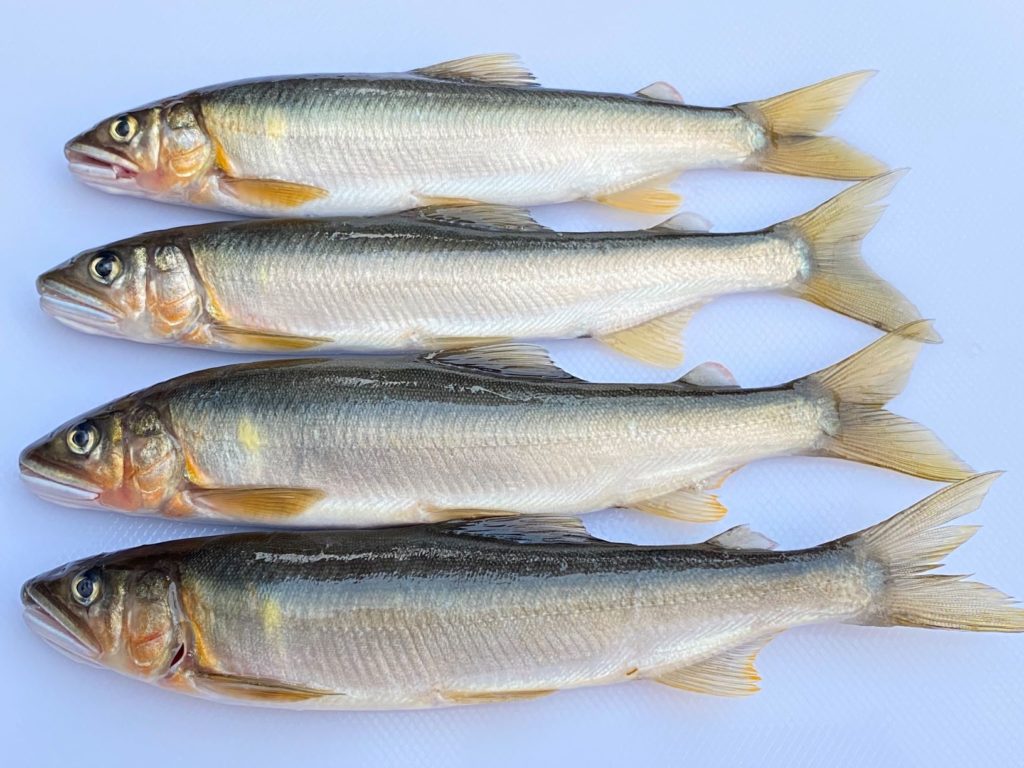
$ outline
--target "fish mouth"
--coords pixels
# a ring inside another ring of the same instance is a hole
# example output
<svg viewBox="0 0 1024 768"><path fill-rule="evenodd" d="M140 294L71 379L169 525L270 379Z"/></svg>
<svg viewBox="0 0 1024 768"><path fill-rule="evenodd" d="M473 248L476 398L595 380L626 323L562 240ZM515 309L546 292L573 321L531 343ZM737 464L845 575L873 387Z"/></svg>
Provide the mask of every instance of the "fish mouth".
<svg viewBox="0 0 1024 768"><path fill-rule="evenodd" d="M109 192L128 194L138 188L136 178L140 171L139 166L131 160L112 152L81 142L71 142L65 148L65 155L72 173L87 185L101 188Z"/></svg>
<svg viewBox="0 0 1024 768"><path fill-rule="evenodd" d="M122 318L121 313L100 297L76 289L58 280L44 275L37 282L37 289L40 295L40 305L44 312L63 324L78 330L99 335L116 336L118 323Z"/></svg>
<svg viewBox="0 0 1024 768"><path fill-rule="evenodd" d="M72 616L63 611L57 603L48 597L46 589L31 581L23 585L21 594L24 620L31 630L53 648L74 660L98 666L101 653L101 648L91 632Z"/></svg>
<svg viewBox="0 0 1024 768"><path fill-rule="evenodd" d="M99 507L100 488L76 478L72 479L64 471L28 456L23 455L19 460L19 468L22 479L34 494L45 500L67 507Z"/></svg>

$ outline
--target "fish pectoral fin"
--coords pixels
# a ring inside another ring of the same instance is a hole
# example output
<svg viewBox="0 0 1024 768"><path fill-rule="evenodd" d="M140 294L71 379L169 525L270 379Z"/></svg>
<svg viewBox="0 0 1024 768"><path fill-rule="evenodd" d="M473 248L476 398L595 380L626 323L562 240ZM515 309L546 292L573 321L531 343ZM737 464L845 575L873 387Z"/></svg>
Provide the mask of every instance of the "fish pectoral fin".
<svg viewBox="0 0 1024 768"><path fill-rule="evenodd" d="M453 704L463 704L494 703L529 700L545 696L556 692L556 689L543 689L545 690L476 692L445 691L440 693L441 698Z"/></svg>
<svg viewBox="0 0 1024 768"><path fill-rule="evenodd" d="M517 343L504 343L491 345L433 352L423 355L420 359L425 362L508 376L512 376L573 381L576 377L557 366L544 348L533 344Z"/></svg>
<svg viewBox="0 0 1024 768"><path fill-rule="evenodd" d="M773 550L778 544L760 532L752 530L748 525L744 524L729 529L707 540L705 544L723 549L740 550Z"/></svg>
<svg viewBox="0 0 1024 768"><path fill-rule="evenodd" d="M634 509L668 518L687 522L700 523L716 522L726 514L727 510L716 495L701 489L688 488L629 505Z"/></svg>
<svg viewBox="0 0 1024 768"><path fill-rule="evenodd" d="M273 352L291 352L311 349L329 342L328 338L307 337L284 334L230 326L221 324L214 324L211 328L211 333L219 339L231 345L245 350Z"/></svg>
<svg viewBox="0 0 1024 768"><path fill-rule="evenodd" d="M276 703L282 704L300 702L323 697L345 695L335 692L294 685L270 679L204 672L194 672L191 678L196 688L203 692L226 698L271 704Z"/></svg>
<svg viewBox="0 0 1024 768"><path fill-rule="evenodd" d="M656 676L657 682L679 689L700 693L723 696L747 696L760 690L758 683L761 679L754 665L757 654L775 635L770 635L729 650L694 665L684 667Z"/></svg>
<svg viewBox="0 0 1024 768"><path fill-rule="evenodd" d="M533 218L528 210L512 206L485 204L468 201L464 203L441 203L435 202L425 207L413 210L410 214L419 218L442 223L465 226L474 228L507 231L536 231L553 232L549 228L540 224Z"/></svg>
<svg viewBox="0 0 1024 768"><path fill-rule="evenodd" d="M329 194L327 190L316 186L293 182L269 179L237 178L222 176L219 184L230 194L245 204L268 208L295 208L315 200L324 198Z"/></svg>
<svg viewBox="0 0 1024 768"><path fill-rule="evenodd" d="M669 179L659 177L620 191L594 197L594 201L620 209L643 213L660 214L667 214L676 211L682 201L682 197L667 187Z"/></svg>
<svg viewBox="0 0 1024 768"><path fill-rule="evenodd" d="M226 488L193 488L188 491L189 498L196 506L225 517L232 518L252 519L269 522L279 519L298 516L326 497L326 493L319 489L280 487L228 487Z"/></svg>
<svg viewBox="0 0 1024 768"><path fill-rule="evenodd" d="M684 99L680 92L673 86L669 83L664 81L657 81L636 91L635 95L649 100L680 104L684 104Z"/></svg>
<svg viewBox="0 0 1024 768"><path fill-rule="evenodd" d="M608 334L596 335L597 339L614 350L638 360L661 367L675 367L684 360L684 346L682 335L686 326L703 304L696 304L632 327Z"/></svg>
<svg viewBox="0 0 1024 768"><path fill-rule="evenodd" d="M512 87L535 87L539 86L533 73L528 70L516 54L496 53L470 56L415 69L410 73L427 78Z"/></svg>

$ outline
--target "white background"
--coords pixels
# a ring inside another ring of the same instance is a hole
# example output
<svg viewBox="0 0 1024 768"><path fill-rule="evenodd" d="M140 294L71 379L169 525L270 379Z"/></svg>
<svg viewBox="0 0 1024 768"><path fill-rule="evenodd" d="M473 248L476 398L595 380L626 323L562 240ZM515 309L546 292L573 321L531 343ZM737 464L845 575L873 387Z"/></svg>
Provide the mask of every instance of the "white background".
<svg viewBox="0 0 1024 768"><path fill-rule="evenodd" d="M880 69L834 130L894 165L914 169L893 193L891 210L864 245L868 261L937 320L946 344L927 348L895 410L929 424L978 469L1009 469L976 517L986 527L949 563L1024 597L1021 320L1022 51L1024 14L1017 2L904 3L683 2L345 3L104 2L6 4L0 30L4 78L2 135L3 262L0 303L4 415L0 438L0 586L1 742L6 765L221 765L384 764L612 765L1019 764L1024 746L1024 638L832 625L785 632L759 656L764 691L744 701L702 697L643 682L568 692L526 703L412 713L304 713L237 708L190 699L67 661L33 637L21 622L17 587L27 578L66 560L148 541L199 534L199 527L54 507L32 497L19 483L15 457L22 446L77 413L132 390L189 370L241 359L199 351L149 347L76 334L42 315L32 283L38 273L81 249L149 229L213 220L212 214L101 194L76 183L63 167L62 143L103 116L193 87L250 76L311 72L396 71L472 53L514 50L549 86L627 92L662 78L675 84L691 104L720 105L761 98L857 68ZM722 498L733 509L722 525L704 528L609 512L589 517L598 534L634 541L693 542L735 523L750 522L788 548L815 544L877 522L938 487L879 470L823 459L792 459L753 464L728 481ZM724 299L701 312L688 330L690 363L720 359L747 385L778 383L829 364L878 336L873 330L795 300L767 296ZM677 183L689 209L708 215L719 231L761 227L806 210L842 188L838 183L747 174L694 172ZM588 341L552 345L557 358L574 372L595 379L666 379L670 376L604 353ZM650 221L584 204L536 211L542 222L567 228L626 228Z"/></svg>

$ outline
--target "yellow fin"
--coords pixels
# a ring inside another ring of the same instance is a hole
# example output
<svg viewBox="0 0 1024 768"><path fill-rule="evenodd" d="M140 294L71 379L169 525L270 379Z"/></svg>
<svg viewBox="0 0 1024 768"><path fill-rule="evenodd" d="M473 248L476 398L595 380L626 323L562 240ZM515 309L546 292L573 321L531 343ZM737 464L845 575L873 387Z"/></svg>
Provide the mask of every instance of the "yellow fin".
<svg viewBox="0 0 1024 768"><path fill-rule="evenodd" d="M596 202L625 210L654 214L666 214L676 212L682 200L681 196L669 189L664 178L658 178L621 191L605 195L601 195L594 198Z"/></svg>
<svg viewBox="0 0 1024 768"><path fill-rule="evenodd" d="M326 493L319 489L276 487L238 487L234 488L198 488L189 490L189 496L196 505L225 517L270 522L276 519L293 517L302 513L325 497Z"/></svg>
<svg viewBox="0 0 1024 768"><path fill-rule="evenodd" d="M445 691L441 695L444 699L456 704L494 703L529 700L545 696L554 693L555 689L548 690L516 691L468 692Z"/></svg>
<svg viewBox="0 0 1024 768"><path fill-rule="evenodd" d="M329 341L325 338L304 337L273 333L233 327L218 324L213 326L212 331L214 335L233 346L247 351L290 352L314 348Z"/></svg>
<svg viewBox="0 0 1024 768"><path fill-rule="evenodd" d="M234 175L233 167L220 141L213 137L212 141L214 149L214 158L216 166L222 171L230 176Z"/></svg>
<svg viewBox="0 0 1024 768"><path fill-rule="evenodd" d="M244 203L255 206L270 208L295 208L315 200L323 198L329 194L327 190L315 186L292 182L277 180L222 177L220 183L228 192Z"/></svg>
<svg viewBox="0 0 1024 768"><path fill-rule="evenodd" d="M630 505L637 510L677 520L698 523L716 522L726 514L727 510L716 495L694 489L685 489Z"/></svg>
<svg viewBox="0 0 1024 768"><path fill-rule="evenodd" d="M517 55L508 53L474 55L411 70L413 74L436 79L451 80L512 87L534 87L538 85L534 76L525 66Z"/></svg>
<svg viewBox="0 0 1024 768"><path fill-rule="evenodd" d="M684 357L683 330L702 305L694 305L636 326L609 334L596 336L598 340L619 352L644 362L663 367L674 367L682 363Z"/></svg>
<svg viewBox="0 0 1024 768"><path fill-rule="evenodd" d="M661 675L656 678L658 682L675 688L700 693L723 696L743 696L753 694L761 689L757 684L761 679L754 665L757 654L774 637L771 635L732 649L694 665L683 667Z"/></svg>
<svg viewBox="0 0 1024 768"><path fill-rule="evenodd" d="M433 337L422 340L423 346L434 350L445 351L476 348L502 344L511 343L509 337L467 337Z"/></svg>
<svg viewBox="0 0 1024 768"><path fill-rule="evenodd" d="M272 704L284 704L302 702L321 697L343 695L334 692L293 685L277 681L266 679L205 672L195 672L192 677L195 686L200 690L220 697Z"/></svg>
<svg viewBox="0 0 1024 768"><path fill-rule="evenodd" d="M431 509L428 513L430 520L437 523L464 520L475 520L498 517L507 517L514 514L506 510L470 509L462 508L463 509L440 508L436 509Z"/></svg>
<svg viewBox="0 0 1024 768"><path fill-rule="evenodd" d="M921 320L902 326L846 359L795 383L796 387L809 386L823 390L835 399L838 422L826 434L822 452L826 455L892 469L921 478L942 481L963 480L973 471L925 427L885 410L882 406L901 392L907 381L922 341L930 341L935 337L930 322Z"/></svg>
<svg viewBox="0 0 1024 768"><path fill-rule="evenodd" d="M887 171L885 164L838 139L816 134L828 127L860 87L873 75L874 71L860 71L841 76L764 100L735 105L768 132L770 139L767 146L754 161L755 166L763 170L794 175L850 180L869 178Z"/></svg>

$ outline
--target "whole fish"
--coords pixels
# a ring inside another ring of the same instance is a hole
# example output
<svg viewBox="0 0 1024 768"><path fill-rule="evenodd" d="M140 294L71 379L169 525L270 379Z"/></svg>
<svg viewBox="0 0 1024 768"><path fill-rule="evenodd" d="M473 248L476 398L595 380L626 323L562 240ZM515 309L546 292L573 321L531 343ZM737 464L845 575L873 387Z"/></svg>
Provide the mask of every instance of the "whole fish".
<svg viewBox="0 0 1024 768"><path fill-rule="evenodd" d="M884 172L885 165L834 138L819 136L872 72L855 72L773 98L721 108L689 107L671 86L660 82L629 95L543 89L512 55L496 54L459 59L399 74L293 76L250 80L199 89L108 118L68 142L65 151L71 170L86 183L107 191L253 215L374 215L454 200L523 206L587 198L627 209L652 212L674 211L680 198L665 185L686 168L739 168L840 179L863 179Z"/></svg>
<svg viewBox="0 0 1024 768"><path fill-rule="evenodd" d="M741 390L723 367L705 363L676 383L643 385L597 384L580 381L554 366L541 348L509 345L412 357L300 359L227 366L189 374L111 402L69 423L24 450L20 463L22 476L37 493L61 504L107 507L118 511L293 526L372 526L513 514L575 514L617 505L688 520L715 520L726 510L709 490L746 462L779 455L829 455L877 465L936 480L960 480L971 471L927 430L881 408L903 388L928 323L921 321L885 337L849 359L819 373L776 387Z"/></svg>
<svg viewBox="0 0 1024 768"><path fill-rule="evenodd" d="M959 576L924 575L975 532L974 526L939 526L976 509L997 472L968 479L867 530L809 549L773 553L770 541L742 525L696 546L640 546L593 540L576 520L496 519L377 530L247 533L167 542L81 560L30 580L22 589L26 620L43 638L66 654L164 687L217 700L303 708L414 708L533 698L561 689L647 678L687 691L740 696L758 691L754 657L769 638L790 627L829 622L1009 632L1024 632L1024 612L1002 593Z"/></svg>
<svg viewBox="0 0 1024 768"><path fill-rule="evenodd" d="M41 306L60 321L83 331L138 340L247 351L440 349L517 338L597 337L619 351L658 365L675 366L683 360L681 329L702 304L722 294L766 290L793 294L889 331L920 318L914 305L869 269L860 257L860 242L881 215L879 203L901 174L893 173L857 184L811 212L757 232L724 235L679 230L695 224L687 213L651 229L633 232L557 233L535 224L523 210L494 207L432 208L380 218L222 222L148 233L85 252L39 277Z"/></svg>

